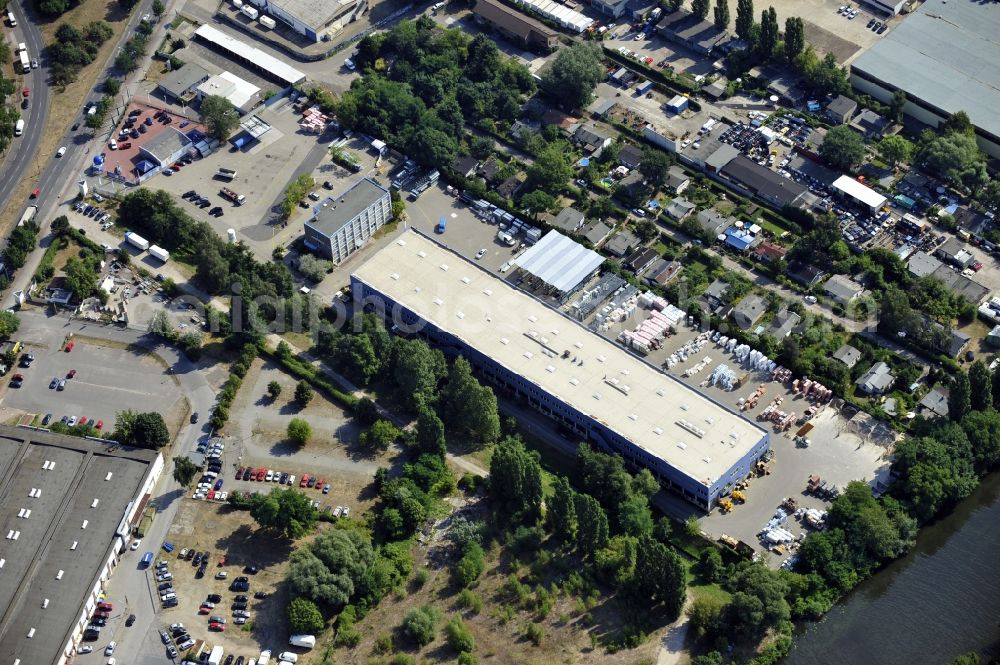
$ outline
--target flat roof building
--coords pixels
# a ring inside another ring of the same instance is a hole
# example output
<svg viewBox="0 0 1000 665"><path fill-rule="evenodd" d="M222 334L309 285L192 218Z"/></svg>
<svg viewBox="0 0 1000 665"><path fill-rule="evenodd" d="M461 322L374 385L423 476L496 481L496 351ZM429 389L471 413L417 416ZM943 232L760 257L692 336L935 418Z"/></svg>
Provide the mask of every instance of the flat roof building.
<svg viewBox="0 0 1000 665"><path fill-rule="evenodd" d="M210 96L220 96L228 100L240 113L244 113L252 109L259 100L261 89L255 85L225 70L220 74L207 79L197 86L197 94L200 99Z"/></svg>
<svg viewBox="0 0 1000 665"><path fill-rule="evenodd" d="M193 95L193 90L199 85L210 78L209 72L199 65L191 63L186 63L180 68L167 73L157 84L157 90L171 103L186 103Z"/></svg>
<svg viewBox="0 0 1000 665"><path fill-rule="evenodd" d="M862 205L873 211L878 210L887 203L888 198L851 177L846 175L841 175L832 185L833 189L849 199Z"/></svg>
<svg viewBox="0 0 1000 665"><path fill-rule="evenodd" d="M713 22L704 20L684 9L677 9L676 11L666 14L656 27L659 32L666 38L702 55L708 55L717 47L730 40L727 32L716 27Z"/></svg>
<svg viewBox="0 0 1000 665"><path fill-rule="evenodd" d="M543 286L546 291L559 295L569 294L596 272L605 261L602 256L556 231L550 231L533 246L512 261L531 282L536 282Z"/></svg>
<svg viewBox="0 0 1000 665"><path fill-rule="evenodd" d="M0 552L0 652L6 662L39 665L67 662L74 654L105 584L131 540L132 527L138 523L165 462L156 451L123 448L105 442L54 434L44 430L0 426L0 502L7 538Z"/></svg>
<svg viewBox="0 0 1000 665"><path fill-rule="evenodd" d="M1000 14L993 3L951 2L944 0L928 0L851 64L851 82L856 89L888 105L895 90L902 90L907 96L904 113L934 128L957 111L966 112L975 128L977 141L985 152L995 158L1000 158L1000 58Z"/></svg>
<svg viewBox="0 0 1000 665"><path fill-rule="evenodd" d="M739 155L730 161L720 169L720 174L731 182L741 187L752 195L776 207L792 206L799 205L804 196L808 191L807 187L790 179L783 178L778 173L756 163L743 155Z"/></svg>
<svg viewBox="0 0 1000 665"><path fill-rule="evenodd" d="M139 150L142 155L151 160L161 167L168 166L185 154L193 142L184 133L169 125L159 134L140 146Z"/></svg>
<svg viewBox="0 0 1000 665"><path fill-rule="evenodd" d="M344 261L347 257L371 238L375 231L385 225L392 217L391 203L389 191L371 179L365 178L352 185L346 192L338 196L330 196L321 201L313 210L313 216L304 222L305 244L312 250L337 263Z"/></svg>
<svg viewBox="0 0 1000 665"><path fill-rule="evenodd" d="M411 230L378 252L351 274L351 289L357 305L376 308L403 331L422 335L447 352L464 356L504 394L519 394L532 406L603 449L621 454L628 463L648 468L664 487L670 488L704 509L711 507L720 496L748 474L770 445L768 432L608 340L429 239Z"/></svg>
<svg viewBox="0 0 1000 665"><path fill-rule="evenodd" d="M285 24L296 32L316 42L321 41L325 35L335 34L349 23L354 21L364 11L368 8L367 0L247 0L253 5Z"/></svg>
<svg viewBox="0 0 1000 665"><path fill-rule="evenodd" d="M303 82L306 78L305 74L287 64L283 61L255 47L249 45L224 33L210 25L202 24L195 32L195 36L200 40L251 70L256 72L284 86L290 86Z"/></svg>
<svg viewBox="0 0 1000 665"><path fill-rule="evenodd" d="M494 0L477 0L473 12L478 22L488 25L508 39L522 46L541 51L549 51L555 49L559 42L559 33L539 21L501 3Z"/></svg>

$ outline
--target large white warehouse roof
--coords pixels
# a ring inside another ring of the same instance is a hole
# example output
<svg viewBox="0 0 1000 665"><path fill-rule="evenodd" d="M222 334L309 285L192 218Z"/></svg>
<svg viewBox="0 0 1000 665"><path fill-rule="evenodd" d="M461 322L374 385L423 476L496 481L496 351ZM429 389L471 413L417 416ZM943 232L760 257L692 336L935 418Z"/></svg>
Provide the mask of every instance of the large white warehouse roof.
<svg viewBox="0 0 1000 665"><path fill-rule="evenodd" d="M699 482L711 484L730 469L767 435L764 430L602 337L418 233L409 231L381 250L355 271L354 277L444 331L583 414L590 415L637 446Z"/></svg>

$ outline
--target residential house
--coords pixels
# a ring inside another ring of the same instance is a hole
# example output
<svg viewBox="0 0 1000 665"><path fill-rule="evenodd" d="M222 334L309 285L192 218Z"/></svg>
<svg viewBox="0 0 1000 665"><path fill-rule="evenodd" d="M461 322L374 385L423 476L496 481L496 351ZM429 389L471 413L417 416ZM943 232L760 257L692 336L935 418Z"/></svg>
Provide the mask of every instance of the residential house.
<svg viewBox="0 0 1000 665"><path fill-rule="evenodd" d="M876 363L863 375L855 382L859 390L869 395L880 395L886 392L891 386L895 379L889 366L884 362L881 361Z"/></svg>
<svg viewBox="0 0 1000 665"><path fill-rule="evenodd" d="M755 259L764 263L770 263L776 260L783 259L788 251L785 248L771 241L764 240L752 249L752 254Z"/></svg>
<svg viewBox="0 0 1000 665"><path fill-rule="evenodd" d="M591 122L579 125L572 134L572 141L579 146L587 153L596 153L609 145L613 141L608 135Z"/></svg>
<svg viewBox="0 0 1000 665"><path fill-rule="evenodd" d="M665 185L668 192L678 195L688 188L691 182L690 178L687 174L680 166L674 165L669 168L666 176Z"/></svg>
<svg viewBox="0 0 1000 665"><path fill-rule="evenodd" d="M747 253L755 244L760 241L760 237L749 228L744 226L739 226L735 225L728 227L724 234L724 240L725 244L740 252Z"/></svg>
<svg viewBox="0 0 1000 665"><path fill-rule="evenodd" d="M702 88L701 92L717 101L722 98L726 91L729 81L724 77L721 76L717 78L710 84Z"/></svg>
<svg viewBox="0 0 1000 665"><path fill-rule="evenodd" d="M845 124L852 118L858 107L857 102L843 95L838 95L826 106L825 115L830 122L838 124Z"/></svg>
<svg viewBox="0 0 1000 665"><path fill-rule="evenodd" d="M867 138L873 140L881 138L892 123L870 109L865 109L858 114L849 124L851 128L859 132Z"/></svg>
<svg viewBox="0 0 1000 665"><path fill-rule="evenodd" d="M553 227L567 233L576 233L584 226L585 220L585 215L580 211L571 207L566 207L561 210L553 219L550 223Z"/></svg>
<svg viewBox="0 0 1000 665"><path fill-rule="evenodd" d="M744 298L734 308L730 314L735 324L743 330L748 330L757 323L767 310L767 303L766 299L755 294L751 294Z"/></svg>
<svg viewBox="0 0 1000 665"><path fill-rule="evenodd" d="M470 177L475 173L478 166L478 161L476 158L469 156L457 156L453 162L451 167L454 172L459 175L466 178Z"/></svg>
<svg viewBox="0 0 1000 665"><path fill-rule="evenodd" d="M622 147L619 156L619 163L629 169L636 169L641 161L642 157L642 151L639 147L629 144Z"/></svg>
<svg viewBox="0 0 1000 665"><path fill-rule="evenodd" d="M938 247L935 253L941 259L961 269L968 267L975 262L975 257L967 248L966 244L957 238L953 237L949 237L942 245Z"/></svg>
<svg viewBox="0 0 1000 665"><path fill-rule="evenodd" d="M625 256L633 252L634 248L638 247L640 243L640 239L631 231L625 230L615 235L604 247L605 251L614 256L620 258Z"/></svg>
<svg viewBox="0 0 1000 665"><path fill-rule="evenodd" d="M678 276L682 269L682 265L677 261L672 261L661 258L651 266L646 274L641 280L650 286L664 286Z"/></svg>
<svg viewBox="0 0 1000 665"><path fill-rule="evenodd" d="M726 304L726 295L730 286L727 282L717 279L710 284L702 294L701 298L714 310Z"/></svg>
<svg viewBox="0 0 1000 665"><path fill-rule="evenodd" d="M996 325L988 334L986 338L986 342L991 346L995 348L1000 348L1000 325Z"/></svg>
<svg viewBox="0 0 1000 665"><path fill-rule="evenodd" d="M664 209L667 215L679 222L696 209L696 204L682 197L677 197L672 200Z"/></svg>
<svg viewBox="0 0 1000 665"><path fill-rule="evenodd" d="M623 263L623 267L638 276L653 265L660 256L656 250L648 247L642 247L627 257Z"/></svg>
<svg viewBox="0 0 1000 665"><path fill-rule="evenodd" d="M710 208L699 211L696 216L697 222L702 229L714 239L730 226L734 223L735 219L731 217L726 217L722 215L714 209Z"/></svg>
<svg viewBox="0 0 1000 665"><path fill-rule="evenodd" d="M994 220L995 216L991 213L984 213L974 210L967 206L963 205L957 208L953 215L958 225L971 233L978 234L990 227Z"/></svg>
<svg viewBox="0 0 1000 665"><path fill-rule="evenodd" d="M779 340L789 336L795 328L801 321L801 316L795 312L790 311L787 307L782 309L776 314L769 327L767 333Z"/></svg>
<svg viewBox="0 0 1000 665"><path fill-rule="evenodd" d="M597 247L608 238L613 228L601 221L595 220L584 226L579 232L592 246Z"/></svg>
<svg viewBox="0 0 1000 665"><path fill-rule="evenodd" d="M949 413L948 400L948 393L946 389L940 386L934 388L923 397L918 404L919 411L931 417L948 417Z"/></svg>
<svg viewBox="0 0 1000 665"><path fill-rule="evenodd" d="M497 194L504 198L513 198L524 182L516 174L511 176L495 187L495 190Z"/></svg>
<svg viewBox="0 0 1000 665"><path fill-rule="evenodd" d="M978 305L984 301L990 293L990 289L955 271L948 266L941 264L931 275L942 282L946 288L974 305Z"/></svg>
<svg viewBox="0 0 1000 665"><path fill-rule="evenodd" d="M956 358L962 353L971 341L971 337L967 334L955 330L951 330L948 352L952 358Z"/></svg>
<svg viewBox="0 0 1000 665"><path fill-rule="evenodd" d="M819 283L826 277L826 273L820 269L810 264L800 263L793 263L789 265L787 274L792 280L804 286L809 287L815 286Z"/></svg>
<svg viewBox="0 0 1000 665"><path fill-rule="evenodd" d="M616 197L625 201L631 203L645 191L644 186L644 179L641 173L637 170L632 170L623 178L617 182L615 193Z"/></svg>
<svg viewBox="0 0 1000 665"><path fill-rule="evenodd" d="M840 304L846 304L858 297L863 293L864 287L860 284L842 275L832 275L824 285L824 292L833 298Z"/></svg>
<svg viewBox="0 0 1000 665"><path fill-rule="evenodd" d="M483 178L488 182L492 182L497 176L501 168L501 166L495 156L491 156L477 166L476 174Z"/></svg>
<svg viewBox="0 0 1000 665"><path fill-rule="evenodd" d="M860 359L862 355L860 350L849 344L844 344L833 353L832 357L846 365L849 368L853 368Z"/></svg>

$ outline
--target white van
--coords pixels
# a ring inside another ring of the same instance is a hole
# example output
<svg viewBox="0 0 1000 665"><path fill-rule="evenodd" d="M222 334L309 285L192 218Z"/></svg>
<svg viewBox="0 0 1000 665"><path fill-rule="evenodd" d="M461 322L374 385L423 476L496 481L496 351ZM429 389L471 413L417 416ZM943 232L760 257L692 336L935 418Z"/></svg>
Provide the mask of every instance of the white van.
<svg viewBox="0 0 1000 665"><path fill-rule="evenodd" d="M356 66L352 59L349 58L344 61L344 65L347 69L351 71L355 71L356 70Z"/></svg>
<svg viewBox="0 0 1000 665"><path fill-rule="evenodd" d="M24 119L19 119L16 124L14 134L16 136L21 136L23 133L25 125Z"/></svg>
<svg viewBox="0 0 1000 665"><path fill-rule="evenodd" d="M7 16L10 27L16 27L17 23L16 19L12 11L8 9Z"/></svg>

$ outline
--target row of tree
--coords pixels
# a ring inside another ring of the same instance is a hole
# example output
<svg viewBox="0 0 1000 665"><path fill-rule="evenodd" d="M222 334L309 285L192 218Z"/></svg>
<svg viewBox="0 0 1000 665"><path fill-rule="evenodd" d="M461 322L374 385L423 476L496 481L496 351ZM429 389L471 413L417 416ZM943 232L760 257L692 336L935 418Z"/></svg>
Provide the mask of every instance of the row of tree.
<svg viewBox="0 0 1000 665"><path fill-rule="evenodd" d="M66 85L77 80L80 70L94 60L103 44L115 34L112 27L104 21L96 21L85 26L82 30L69 23L62 24L57 28L54 42L47 47L48 60L53 80L57 85Z"/></svg>

